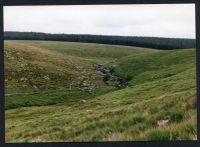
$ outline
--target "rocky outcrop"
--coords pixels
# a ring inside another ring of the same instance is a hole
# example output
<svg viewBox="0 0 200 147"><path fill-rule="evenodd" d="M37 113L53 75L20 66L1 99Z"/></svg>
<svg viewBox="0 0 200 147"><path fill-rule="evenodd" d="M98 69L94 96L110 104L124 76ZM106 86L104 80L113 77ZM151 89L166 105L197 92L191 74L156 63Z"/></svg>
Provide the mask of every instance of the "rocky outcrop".
<svg viewBox="0 0 200 147"><path fill-rule="evenodd" d="M94 66L95 70L102 74L103 78L103 81L108 85L110 85L118 87L119 89L124 88L126 88L128 85L124 80L119 77L115 75L114 76L114 72L113 68L110 68L100 64L95 64Z"/></svg>

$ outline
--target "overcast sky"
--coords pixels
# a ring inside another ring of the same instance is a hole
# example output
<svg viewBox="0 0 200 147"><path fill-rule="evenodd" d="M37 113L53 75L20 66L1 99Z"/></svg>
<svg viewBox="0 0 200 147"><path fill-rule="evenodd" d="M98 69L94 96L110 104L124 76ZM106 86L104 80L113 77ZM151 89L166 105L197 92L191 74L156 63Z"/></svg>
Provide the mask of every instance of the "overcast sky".
<svg viewBox="0 0 200 147"><path fill-rule="evenodd" d="M184 4L162 5L159 4L155 5L105 5L61 6L4 6L4 31L19 31L55 33L78 34L88 34L111 35L143 36L166 37L191 38L195 38L195 4Z"/></svg>

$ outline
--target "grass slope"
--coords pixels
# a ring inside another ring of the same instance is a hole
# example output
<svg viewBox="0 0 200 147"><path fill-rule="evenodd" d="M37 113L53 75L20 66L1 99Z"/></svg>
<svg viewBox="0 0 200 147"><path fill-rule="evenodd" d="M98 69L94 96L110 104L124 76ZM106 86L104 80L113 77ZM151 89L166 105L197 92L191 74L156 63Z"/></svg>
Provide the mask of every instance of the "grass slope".
<svg viewBox="0 0 200 147"><path fill-rule="evenodd" d="M118 45L107 45L103 44L87 43L68 42L56 41L36 41L19 40L15 41L11 41L14 42L31 46L37 47L51 51L56 52L63 53L61 54L69 55L81 58L82 60L86 60L87 61L101 64L105 64L110 62L115 58L119 58L132 54L137 54L151 52L156 52L157 50L146 48L135 47Z"/></svg>
<svg viewBox="0 0 200 147"><path fill-rule="evenodd" d="M132 55L121 58L118 64L119 64L115 69L115 74L119 76L129 82L129 85L134 85L143 83L149 81L154 81L160 79L169 77L175 75L188 69L196 68L195 67L195 59L196 61L195 54L195 50L193 49L188 49L186 50L174 50L155 53L150 53L139 55Z"/></svg>
<svg viewBox="0 0 200 147"><path fill-rule="evenodd" d="M57 42L53 41L5 41L5 75L6 109L15 108L25 106L42 106L51 104L55 104L63 102L67 102L71 99L76 99L92 97L103 92L107 92L116 88L110 87L104 84L102 80L102 76L94 70L93 64L97 62L102 61L101 63L108 63L113 60L131 53L136 54L144 53L146 49L140 49L131 47L121 46L87 44L83 43ZM147 52L153 52L150 48ZM90 58L86 57L87 54ZM120 48L122 48L121 53Z"/></svg>
<svg viewBox="0 0 200 147"><path fill-rule="evenodd" d="M84 82L93 86L97 87L104 84L103 83L99 75L96 74L96 72L92 66L91 63L85 62L76 57L68 55L64 55L58 52L54 52L40 48L36 46L32 46L28 44L11 41L12 42L6 41L5 44L5 67L6 91L7 94L14 93L16 90L16 93L29 92L41 90L69 89L71 87L82 87ZM74 85L70 84L74 83Z"/></svg>
<svg viewBox="0 0 200 147"><path fill-rule="evenodd" d="M25 95L6 96L6 105L9 110L6 110L6 142L30 142L41 141L39 142L53 141L57 142L64 141L112 141L143 140L185 140L196 139L196 84L195 49L176 50L168 51L158 51L136 52L132 47L133 52L122 56L117 57L118 61L117 65L114 70L114 73L126 80L129 84L127 88L119 90L107 87L104 83L99 84L99 91L96 88L91 91L91 95L83 90L78 94L72 91L69 93L68 91L51 93L41 93ZM52 44L43 46L38 42L31 43L31 41L24 42L24 41L7 42L8 46L10 44L21 45L23 42L27 47L34 46L33 44L37 44L42 51L54 54L59 54L59 58L69 56L77 60L82 66L87 67L97 61L99 63L102 59L80 60L84 58L89 59L86 56L66 53L61 56L59 48L53 50ZM170 124L162 127L156 126L157 120L170 119ZM51 103L44 103L41 108L37 106L44 101L49 102L53 102L58 100L60 102L49 105ZM110 58L117 58L110 56L104 56L104 58L108 58L107 62L102 62L110 66ZM24 99L29 99L27 106L33 107L21 107L28 102ZM99 55L99 50L97 48L96 59ZM82 99L86 99L85 103L80 102ZM11 83L5 83L10 87ZM71 43L61 43L66 45ZM97 72L94 76L98 77ZM100 82L99 78L95 79ZM58 47L59 42L56 42ZM7 60L8 64L11 61ZM90 45L95 46L95 44Z"/></svg>

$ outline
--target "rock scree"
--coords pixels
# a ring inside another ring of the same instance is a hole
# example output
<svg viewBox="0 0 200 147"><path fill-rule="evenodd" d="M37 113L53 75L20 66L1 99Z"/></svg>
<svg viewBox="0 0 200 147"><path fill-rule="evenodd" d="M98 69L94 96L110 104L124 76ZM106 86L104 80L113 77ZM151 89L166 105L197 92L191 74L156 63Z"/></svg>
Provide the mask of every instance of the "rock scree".
<svg viewBox="0 0 200 147"><path fill-rule="evenodd" d="M103 77L103 81L108 85L111 85L116 87L120 89L125 88L129 85L122 79L116 75L114 75L114 71L113 68L110 68L105 66L101 64L95 64L94 66L95 70L101 73Z"/></svg>

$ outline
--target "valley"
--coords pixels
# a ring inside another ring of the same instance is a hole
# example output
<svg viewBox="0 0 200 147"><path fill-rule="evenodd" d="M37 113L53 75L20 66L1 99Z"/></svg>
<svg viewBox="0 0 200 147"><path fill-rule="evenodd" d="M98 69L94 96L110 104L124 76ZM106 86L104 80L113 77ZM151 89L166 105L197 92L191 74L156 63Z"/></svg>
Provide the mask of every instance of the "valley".
<svg viewBox="0 0 200 147"><path fill-rule="evenodd" d="M86 43L59 41L43 41L21 40L6 40L4 49L5 61L5 90L6 142L56 142L109 141L138 141L161 140L197 140L196 83L196 52L195 48L163 50L139 47L120 45L109 45L93 43ZM160 120L167 120L170 122L162 127L156 124Z"/></svg>

